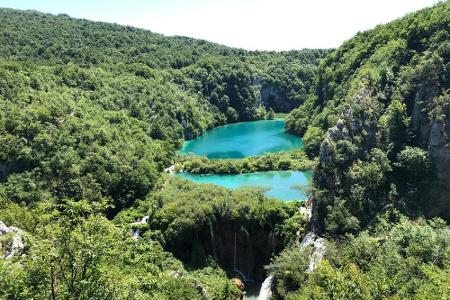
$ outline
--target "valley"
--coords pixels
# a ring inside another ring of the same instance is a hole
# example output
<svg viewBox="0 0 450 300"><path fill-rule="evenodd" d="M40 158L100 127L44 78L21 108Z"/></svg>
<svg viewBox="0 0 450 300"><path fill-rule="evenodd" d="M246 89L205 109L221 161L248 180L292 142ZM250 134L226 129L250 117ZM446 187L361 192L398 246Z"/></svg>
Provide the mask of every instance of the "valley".
<svg viewBox="0 0 450 300"><path fill-rule="evenodd" d="M308 49L284 51L244 50L183 36L166 36L143 29L27 10L0 8L0 299L118 299L241 299L259 296L272 299L450 299L450 1L444 1L356 34L334 49Z"/></svg>

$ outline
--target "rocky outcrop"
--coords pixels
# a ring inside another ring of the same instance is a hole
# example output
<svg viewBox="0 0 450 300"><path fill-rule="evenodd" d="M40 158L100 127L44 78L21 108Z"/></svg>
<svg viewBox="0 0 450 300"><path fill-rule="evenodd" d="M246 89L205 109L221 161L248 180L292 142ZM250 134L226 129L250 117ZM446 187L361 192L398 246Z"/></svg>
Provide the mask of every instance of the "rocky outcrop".
<svg viewBox="0 0 450 300"><path fill-rule="evenodd" d="M263 104L267 109L270 108L277 112L289 112L293 109L297 107L300 103L290 100L280 88L275 85L269 84L267 85L262 85L260 91L260 98Z"/></svg>
<svg viewBox="0 0 450 300"><path fill-rule="evenodd" d="M313 232L311 231L306 234L300 244L300 249L304 249L309 246L311 246L312 250L309 256L309 262L308 271L310 272L314 271L318 264L322 260L324 255L326 251L326 239L318 236Z"/></svg>
<svg viewBox="0 0 450 300"><path fill-rule="evenodd" d="M265 279L265 274L264 265L268 264L273 254L280 250L280 243L269 228L257 226L243 226L235 227L235 224L228 224L217 222L206 223L203 229L196 232L192 235L176 241L166 241L166 249L174 254L180 260L192 266L201 267L205 265L209 257L214 259L221 267L245 282L246 280L261 281Z"/></svg>
<svg viewBox="0 0 450 300"><path fill-rule="evenodd" d="M6 259L11 258L15 255L20 255L24 248L23 235L23 231L16 227L11 226L9 227L5 225L1 220L0 223L0 253L4 253L4 255L0 257Z"/></svg>
<svg viewBox="0 0 450 300"><path fill-rule="evenodd" d="M434 121L431 125L430 135L428 144L430 156L434 164L434 168L438 185L439 192L438 193L437 205L430 210L430 215L443 215L450 219L450 143L449 139L450 135L450 122L438 121Z"/></svg>
<svg viewBox="0 0 450 300"><path fill-rule="evenodd" d="M323 149L321 148L319 157L321 162L326 163L332 162L334 153L332 145L340 141L350 141L358 146L358 151L357 155L361 155L368 152L375 144L378 119L381 109L380 105L370 94L366 88L361 88L352 98L350 102L344 105L340 117L336 123L336 125L328 130L326 138L323 145Z"/></svg>
<svg viewBox="0 0 450 300"><path fill-rule="evenodd" d="M232 278L231 281L237 288L239 291L240 292L236 295L236 299L238 299L240 300L244 298L245 285L244 284L239 278Z"/></svg>
<svg viewBox="0 0 450 300"><path fill-rule="evenodd" d="M428 88L424 84L416 93L414 99L411 119L417 144L428 151L434 167L434 176L437 182L434 189L432 197L436 198L433 205L428 212L429 216L443 216L450 220L450 113L445 111L445 106L450 106L450 103L437 103L439 98L436 94L436 89ZM441 109L444 111L438 114L430 112L431 107L438 111Z"/></svg>

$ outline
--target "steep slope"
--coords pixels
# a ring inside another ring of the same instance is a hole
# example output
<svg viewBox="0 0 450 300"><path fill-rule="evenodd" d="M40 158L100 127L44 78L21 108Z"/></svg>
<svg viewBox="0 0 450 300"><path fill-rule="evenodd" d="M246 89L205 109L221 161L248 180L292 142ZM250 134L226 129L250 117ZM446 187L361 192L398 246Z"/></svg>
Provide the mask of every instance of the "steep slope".
<svg viewBox="0 0 450 300"><path fill-rule="evenodd" d="M378 212L387 206L393 205L408 213L450 217L450 150L449 146L450 120L450 59L450 3L446 1L431 8L422 10L368 31L360 33L326 56L320 64L316 92L301 106L290 114L287 125L290 130L305 135L305 144L310 155L319 155L319 162L315 177L315 215L320 228L336 233L356 230L367 225Z"/></svg>
<svg viewBox="0 0 450 300"><path fill-rule="evenodd" d="M311 157L317 156L318 164L314 174L314 188L312 199L313 212L310 229L327 240L321 249L321 261L315 261L315 269L311 268L314 247L295 244L288 247L270 263L267 269L271 277L274 299L445 299L450 297L449 282L450 232L448 224L443 219L430 217L439 215L450 220L450 95L450 2L446 1L365 32L361 32L325 57L320 64L316 90L305 103L289 115L287 127L292 131L304 135L305 149Z"/></svg>

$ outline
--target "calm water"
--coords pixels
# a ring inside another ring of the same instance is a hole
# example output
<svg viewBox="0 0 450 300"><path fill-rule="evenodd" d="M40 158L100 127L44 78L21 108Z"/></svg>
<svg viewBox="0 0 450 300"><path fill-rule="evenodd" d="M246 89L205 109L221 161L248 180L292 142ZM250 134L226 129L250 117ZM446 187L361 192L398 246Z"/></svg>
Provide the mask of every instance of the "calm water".
<svg viewBox="0 0 450 300"><path fill-rule="evenodd" d="M228 158L243 158L249 156L254 156L269 152L274 152L287 151L303 147L303 142L299 137L285 133L284 128L285 122L282 118L277 120L267 120L236 123L218 127L205 133L201 136L193 140L185 142L181 151L183 153L193 153L197 155L206 156L211 159Z"/></svg>
<svg viewBox="0 0 450 300"><path fill-rule="evenodd" d="M267 172L260 172L230 175L204 175L184 173L178 173L175 175L199 183L210 183L233 189L245 186L253 186L260 187L267 189L265 193L266 196L288 201L291 200L306 200L307 197L304 192L302 187L308 185L311 180L312 172L288 171L271 171Z"/></svg>

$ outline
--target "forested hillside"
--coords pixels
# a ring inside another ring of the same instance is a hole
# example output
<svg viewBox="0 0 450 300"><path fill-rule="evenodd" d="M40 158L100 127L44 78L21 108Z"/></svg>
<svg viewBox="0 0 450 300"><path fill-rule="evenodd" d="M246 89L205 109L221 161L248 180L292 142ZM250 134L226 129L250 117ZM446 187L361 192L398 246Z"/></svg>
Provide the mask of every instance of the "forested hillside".
<svg viewBox="0 0 450 300"><path fill-rule="evenodd" d="M104 23L98 23L29 11L25 12L3 9L0 12L0 73L1 109L0 138L3 146L0 150L0 171L5 197L16 203L32 204L43 199L55 200L63 198L86 199L92 202L105 202L112 205L115 212L146 195L156 184L160 172L169 165L175 151L185 138L194 138L209 128L229 122L266 118L266 109L280 110L277 105L295 106L302 102L311 88L318 61L325 51L319 50L279 53L248 52L202 41L181 37L170 38L139 29ZM265 89L277 90L276 99ZM268 94L262 100L261 92ZM273 99L279 101L271 105Z"/></svg>
<svg viewBox="0 0 450 300"><path fill-rule="evenodd" d="M388 205L400 206L405 212L450 217L450 150L449 146L450 120L450 100L449 96L450 80L450 4L446 2L432 8L410 14L403 18L359 34L326 56L320 63L316 91L305 104L294 110L288 118L288 129L305 136L306 149L310 156L318 155L320 159L315 175L315 185L318 200L316 204L318 223L324 229L326 218L330 231L347 232L364 227L382 209Z"/></svg>
<svg viewBox="0 0 450 300"><path fill-rule="evenodd" d="M450 33L450 2L446 1L433 7L413 13L392 22L358 34L330 53L320 62L315 91L306 102L289 115L287 125L290 130L304 136L305 149L310 157L318 157L318 163L314 173L312 200L313 204L312 230L326 238L320 256L323 260L317 259L317 243L288 247L267 268L273 276L273 290L276 298L300 299L447 299L450 295L449 269L450 235L448 224L437 216L449 220L450 216Z"/></svg>
<svg viewBox="0 0 450 300"><path fill-rule="evenodd" d="M327 50L308 50L284 52L251 52L184 37L167 37L140 29L35 12L0 9L0 221L0 289L0 298L19 299L126 299L235 298L243 293L229 281L228 276L211 257L209 229L217 231L217 239L224 239L245 224L264 237L275 225L278 250L282 249L300 227L296 207L265 199L260 192L244 192L233 194L223 191L213 197L214 187L189 187L192 191L185 193L163 175L163 169L173 163L175 152L185 139L194 138L210 128L227 123L273 117L273 112L286 112L304 102L312 88L319 60ZM263 264L268 263L271 251L248 259L254 261L248 272L262 278ZM143 214L156 214L159 218L146 225L138 223ZM231 270L230 252L215 254L223 257L221 266ZM182 199L183 210L174 211L171 196ZM131 238L131 230L141 230L141 238L136 241ZM221 237L219 229L226 222L230 232ZM206 200L198 195L212 195ZM172 251L182 262L166 250Z"/></svg>

